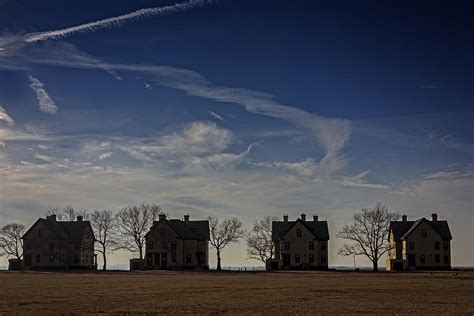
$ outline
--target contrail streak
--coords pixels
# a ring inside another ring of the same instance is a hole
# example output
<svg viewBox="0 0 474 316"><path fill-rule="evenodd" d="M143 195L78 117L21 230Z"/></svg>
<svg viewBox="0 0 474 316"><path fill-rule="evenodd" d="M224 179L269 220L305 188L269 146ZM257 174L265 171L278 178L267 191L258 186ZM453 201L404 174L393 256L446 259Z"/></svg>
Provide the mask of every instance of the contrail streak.
<svg viewBox="0 0 474 316"><path fill-rule="evenodd" d="M141 9L127 14L109 18L76 26L71 27L59 30L36 33L32 33L24 35L23 40L28 43L32 43L45 40L63 38L78 33L82 33L93 32L101 29L105 29L114 27L118 27L125 23L144 18L155 16L160 16L179 12L183 12L193 8L198 7L210 2L207 0L190 0L185 2L167 6Z"/></svg>

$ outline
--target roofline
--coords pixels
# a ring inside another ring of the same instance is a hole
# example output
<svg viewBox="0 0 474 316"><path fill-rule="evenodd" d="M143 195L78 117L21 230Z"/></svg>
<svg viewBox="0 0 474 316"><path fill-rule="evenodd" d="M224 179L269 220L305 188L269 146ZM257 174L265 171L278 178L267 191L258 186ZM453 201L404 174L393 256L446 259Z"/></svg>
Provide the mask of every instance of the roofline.
<svg viewBox="0 0 474 316"><path fill-rule="evenodd" d="M328 241L329 239L329 233L327 239L323 238L321 238L314 233L306 224L306 221L301 220L301 218L297 218L292 224L282 235L284 236L285 235L290 231L297 222L299 222L303 223L303 224L307 230L309 230L314 237L318 240L324 241ZM317 221L321 223L326 223L327 226L327 221ZM276 222L284 223L284 221L273 221ZM280 239L276 239L274 240L278 240Z"/></svg>

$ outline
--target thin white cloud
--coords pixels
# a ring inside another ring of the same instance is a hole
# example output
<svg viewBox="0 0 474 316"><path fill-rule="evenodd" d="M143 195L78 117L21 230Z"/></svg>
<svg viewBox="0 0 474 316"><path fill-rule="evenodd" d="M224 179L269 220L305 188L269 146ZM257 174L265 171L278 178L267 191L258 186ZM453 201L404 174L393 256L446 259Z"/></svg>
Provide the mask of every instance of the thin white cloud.
<svg viewBox="0 0 474 316"><path fill-rule="evenodd" d="M79 33L85 33L94 32L98 30L119 27L126 23L155 16L160 16L187 11L187 10L201 6L209 2L210 1L198 0L192 0L167 6L141 9L130 13L83 24L63 29L58 30L27 34L23 36L23 40L28 43L32 43L46 40L64 38Z"/></svg>
<svg viewBox="0 0 474 316"><path fill-rule="evenodd" d="M52 65L70 67L95 69L104 67L116 71L132 72L157 84L180 90L188 94L220 102L236 104L241 106L250 113L285 120L311 133L319 141L325 153L319 164L325 173L329 175L343 168L346 162L341 152L351 133L351 123L347 120L335 118L328 118L279 103L271 94L245 89L216 86L212 84L200 74L194 71L166 66L148 65L142 65L112 64L101 61L99 66L98 62L90 63L80 60L75 60L69 56L58 47L53 58L31 58L30 62Z"/></svg>
<svg viewBox="0 0 474 316"><path fill-rule="evenodd" d="M279 169L287 170L295 172L300 176L309 177L315 177L318 173L318 165L316 161L312 158L308 158L300 162L286 162L282 161L260 162L252 163L253 165L261 167Z"/></svg>
<svg viewBox="0 0 474 316"><path fill-rule="evenodd" d="M209 111L208 113L215 118L221 121L225 121L225 119L220 115L212 111Z"/></svg>
<svg viewBox="0 0 474 316"><path fill-rule="evenodd" d="M367 188L374 189L388 189L388 186L383 184L371 183L366 179L364 178L371 172L367 170L355 176L343 176L340 182L341 185L349 187Z"/></svg>
<svg viewBox="0 0 474 316"><path fill-rule="evenodd" d="M41 112L52 114L56 114L58 110L58 108L54 101L51 99L49 95L45 89L45 86L41 81L34 77L30 75L29 78L31 84L29 85L31 89L35 92L37 99L38 100Z"/></svg>
<svg viewBox="0 0 474 316"><path fill-rule="evenodd" d="M99 157L99 160L104 160L111 157L114 154L111 152L104 152L106 153L102 153Z"/></svg>
<svg viewBox="0 0 474 316"><path fill-rule="evenodd" d="M6 125L11 126L13 126L15 124L14 120L10 117L3 106L0 106L0 122L3 121Z"/></svg>

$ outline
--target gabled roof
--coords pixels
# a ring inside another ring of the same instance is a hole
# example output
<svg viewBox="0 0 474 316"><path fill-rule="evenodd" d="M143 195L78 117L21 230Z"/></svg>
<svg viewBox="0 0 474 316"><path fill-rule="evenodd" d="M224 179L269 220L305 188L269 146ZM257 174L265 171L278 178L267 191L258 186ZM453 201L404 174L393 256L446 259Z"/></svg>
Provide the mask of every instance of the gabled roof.
<svg viewBox="0 0 474 316"><path fill-rule="evenodd" d="M394 221L390 222L390 226L389 228L390 232L394 234L394 240L404 240L417 226L423 222L425 222L431 226L440 236L444 240L451 240L452 236L447 221L444 220L430 221L425 218L422 218L415 221Z"/></svg>
<svg viewBox="0 0 474 316"><path fill-rule="evenodd" d="M329 232L328 228L327 221L302 221L300 218L295 221L272 221L272 239L275 240L281 239L296 223L300 222L313 234L316 239L321 240L329 240Z"/></svg>
<svg viewBox="0 0 474 316"><path fill-rule="evenodd" d="M62 240L81 241L88 227L92 232L92 228L89 221L58 221L47 219L39 218L21 238L25 238L30 232L38 223L42 223L52 235L53 239L58 240Z"/></svg>
<svg viewBox="0 0 474 316"><path fill-rule="evenodd" d="M178 236L179 238L184 239L210 240L209 227L209 220L194 220L184 221L177 219L171 219L165 221L170 227ZM153 225L150 230L145 236L145 237L157 226ZM154 223L159 223L158 221Z"/></svg>

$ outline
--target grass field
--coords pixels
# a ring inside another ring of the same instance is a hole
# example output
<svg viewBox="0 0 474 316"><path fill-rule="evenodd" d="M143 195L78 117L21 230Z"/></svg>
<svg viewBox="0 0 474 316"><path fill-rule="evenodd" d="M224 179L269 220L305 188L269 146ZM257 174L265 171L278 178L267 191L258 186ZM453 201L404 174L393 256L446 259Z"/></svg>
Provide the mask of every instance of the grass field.
<svg viewBox="0 0 474 316"><path fill-rule="evenodd" d="M307 272L240 273L236 272L174 272L168 271L85 273L11 272L0 272L0 313L29 312L36 314L41 312L62 313L85 312L89 313L110 312L138 313L149 312L177 314L194 313L266 314L285 313L377 313L444 314L474 313L474 273L466 272L400 273Z"/></svg>

